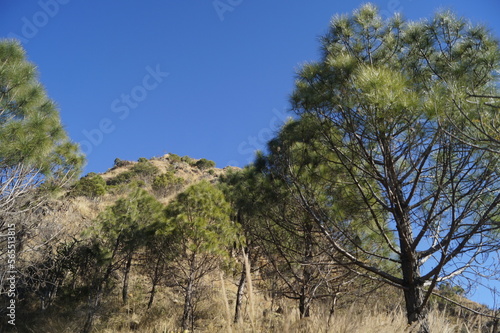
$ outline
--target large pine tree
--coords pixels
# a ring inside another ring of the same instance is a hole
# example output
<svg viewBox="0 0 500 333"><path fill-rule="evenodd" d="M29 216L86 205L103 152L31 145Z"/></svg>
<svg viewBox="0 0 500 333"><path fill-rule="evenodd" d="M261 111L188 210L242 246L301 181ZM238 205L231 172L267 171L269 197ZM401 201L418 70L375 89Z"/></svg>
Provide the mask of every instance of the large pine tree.
<svg viewBox="0 0 500 333"><path fill-rule="evenodd" d="M496 248L498 242L494 232L499 215L500 191L500 175L498 171L498 156L492 153L487 140L471 145L467 138L480 138L489 127L480 127L487 111L490 115L498 110L477 101L480 95L498 96L498 71L500 67L500 52L497 41L484 28L472 25L448 12L439 13L431 21L406 22L398 15L384 22L374 5L368 4L355 11L352 16L338 16L333 19L328 33L323 39L323 56L320 61L305 65L299 73L292 99L293 110L302 118L315 119L321 142L321 150L311 146L327 165L345 170L343 179L329 178L330 188L351 184L357 189L358 209L367 213L369 225L373 225L391 251L390 255L381 255L360 244L363 255L374 260L365 260L338 241L339 233L349 239L345 221L322 213L317 207L314 192L303 191L302 204L315 220L332 246L349 261L370 276L401 288L405 297L408 323L421 322L425 332L426 304L436 284L471 269L482 269L480 258L484 254ZM384 262L395 262L399 264L399 272L393 273L384 269ZM297 175L289 178L300 188L308 188ZM339 195L336 200L350 200Z"/></svg>
<svg viewBox="0 0 500 333"><path fill-rule="evenodd" d="M34 239L27 239L41 233L41 224L28 215L23 216L19 214L29 213L46 199L47 194L72 180L79 175L84 158L80 153L77 145L70 141L61 123L56 105L47 96L42 85L38 82L36 67L26 59L25 52L17 41L0 41L0 235L8 235L12 237L0 237L0 272L7 272L13 268L27 279L25 269L21 266L22 248L28 243L35 248ZM0 286L5 283L6 274L1 273ZM17 253L12 253L14 244ZM9 258L12 265L6 266ZM48 243L45 239L43 247Z"/></svg>

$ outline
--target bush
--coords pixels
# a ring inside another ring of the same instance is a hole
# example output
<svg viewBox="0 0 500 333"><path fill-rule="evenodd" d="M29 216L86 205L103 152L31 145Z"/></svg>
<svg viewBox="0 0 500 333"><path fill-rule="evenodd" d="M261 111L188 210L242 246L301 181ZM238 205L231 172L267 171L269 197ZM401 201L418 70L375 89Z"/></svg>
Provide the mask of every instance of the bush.
<svg viewBox="0 0 500 333"><path fill-rule="evenodd" d="M175 176L173 172L168 172L158 176L154 178L152 185L153 190L157 192L157 194L162 195L166 195L173 191L180 189L183 183L184 183L184 179L180 177Z"/></svg>
<svg viewBox="0 0 500 333"><path fill-rule="evenodd" d="M107 185L112 186L130 182L134 176L134 173L130 171L125 171L112 178L107 181Z"/></svg>
<svg viewBox="0 0 500 333"><path fill-rule="evenodd" d="M453 285L449 282L442 282L438 287L439 292L444 296L452 299L457 296L464 296L465 292L465 291L462 287L457 285Z"/></svg>
<svg viewBox="0 0 500 333"><path fill-rule="evenodd" d="M143 182L148 179L159 173L159 169L150 162L146 160L146 162L142 161L134 164L132 168L128 171L123 172L112 178L107 181L107 185L113 186L126 183L130 183L134 178L140 177Z"/></svg>
<svg viewBox="0 0 500 333"><path fill-rule="evenodd" d="M194 161L195 160L190 157L186 155L186 156L181 157L181 161L184 162L185 162L190 165L193 165Z"/></svg>
<svg viewBox="0 0 500 333"><path fill-rule="evenodd" d="M149 162L148 159L144 158L145 157L140 157L138 160L139 163L144 163Z"/></svg>
<svg viewBox="0 0 500 333"><path fill-rule="evenodd" d="M181 162L182 159L181 158L179 155L171 153L169 153L169 158L170 162Z"/></svg>
<svg viewBox="0 0 500 333"><path fill-rule="evenodd" d="M150 162L146 160L145 162L141 161L135 164L131 169L132 172L137 175L148 177L153 176L159 173L159 169L151 163Z"/></svg>
<svg viewBox="0 0 500 333"><path fill-rule="evenodd" d="M195 166L199 168L200 170L204 170L206 169L215 167L215 162L210 160L208 160L204 158L203 158L199 160L195 163Z"/></svg>
<svg viewBox="0 0 500 333"><path fill-rule="evenodd" d="M95 198L103 195L107 192L106 183L103 178L99 175L94 173L90 173L78 181L77 181L73 187L72 192L71 190L70 195L75 197L78 196L84 196L90 198Z"/></svg>
<svg viewBox="0 0 500 333"><path fill-rule="evenodd" d="M124 160L118 159L120 158L116 158L114 161L114 167L121 167L126 166L132 164L132 162Z"/></svg>

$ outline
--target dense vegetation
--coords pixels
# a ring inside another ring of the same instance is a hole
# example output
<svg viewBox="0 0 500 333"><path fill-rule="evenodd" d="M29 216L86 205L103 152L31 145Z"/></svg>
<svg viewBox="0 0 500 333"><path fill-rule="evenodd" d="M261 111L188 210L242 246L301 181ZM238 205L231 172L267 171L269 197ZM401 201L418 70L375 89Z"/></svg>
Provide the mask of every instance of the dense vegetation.
<svg viewBox="0 0 500 333"><path fill-rule="evenodd" d="M113 168L102 174L89 174L69 186L64 186L81 165L81 156L62 131L53 105L42 93L18 43L0 42L0 98L0 125L2 176L0 230L6 235L12 223L17 227L16 252L16 279L17 325L4 327L24 332L39 328L60 332L205 330L210 331L342 331L342 316L376 318L391 313L392 323L372 330L430 332L465 328L488 332L498 330L498 312L470 303L463 296L477 274L498 276L499 271L488 271L488 256L499 250L500 184L498 165L498 75L500 68L499 44L484 28L473 26L447 12L437 14L433 20L416 23L405 22L399 15L384 21L370 3L348 16L336 16L322 42L323 56L318 62L307 64L299 71L291 102L295 115L269 143L267 153L259 153L254 163L242 169L215 169L215 162L172 154L134 162L115 159ZM1 315L10 301L8 280L2 280ZM4 273L9 253L3 244L0 253ZM473 314L461 312L464 307L484 319L471 321ZM380 307L378 314L367 309Z"/></svg>

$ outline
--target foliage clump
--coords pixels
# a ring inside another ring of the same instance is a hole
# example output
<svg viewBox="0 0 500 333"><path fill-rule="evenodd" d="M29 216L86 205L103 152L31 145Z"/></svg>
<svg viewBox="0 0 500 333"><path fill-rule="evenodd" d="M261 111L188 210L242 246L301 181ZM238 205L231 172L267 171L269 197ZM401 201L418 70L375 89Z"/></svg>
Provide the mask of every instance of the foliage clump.
<svg viewBox="0 0 500 333"><path fill-rule="evenodd" d="M92 172L87 175L76 182L71 191L70 194L72 197L83 196L90 198L96 198L104 195L107 191L107 186L105 180L101 176L97 174Z"/></svg>
<svg viewBox="0 0 500 333"><path fill-rule="evenodd" d="M456 298L456 296L464 296L465 292L464 288L458 285L453 285L452 283L448 282L443 282L438 286L438 290L440 294L446 297L451 298Z"/></svg>
<svg viewBox="0 0 500 333"><path fill-rule="evenodd" d="M131 169L132 172L136 175L148 177L152 177L153 176L159 172L159 169L150 162L148 160L144 161L140 161L134 165Z"/></svg>
<svg viewBox="0 0 500 333"><path fill-rule="evenodd" d="M114 186L116 185L130 183L134 179L138 178L144 181L146 181L150 179L158 173L159 173L159 169L150 162L146 160L145 162L143 161L134 164L132 168L128 171L123 172L112 178L107 181L107 185Z"/></svg>
<svg viewBox="0 0 500 333"><path fill-rule="evenodd" d="M172 192L180 189L184 182L183 178L175 176L174 171L169 171L154 178L152 184L153 189L157 194L165 196Z"/></svg>
<svg viewBox="0 0 500 333"><path fill-rule="evenodd" d="M181 157L179 155L171 153L168 154L169 159L172 163L181 162Z"/></svg>
<svg viewBox="0 0 500 333"><path fill-rule="evenodd" d="M181 161L186 163L190 165L193 165L194 161L194 159L186 155L182 157L181 156Z"/></svg>
<svg viewBox="0 0 500 333"><path fill-rule="evenodd" d="M194 163L195 166L201 170L203 170L215 167L215 162L211 160L208 160L204 158L202 158Z"/></svg>
<svg viewBox="0 0 500 333"><path fill-rule="evenodd" d="M129 165L131 165L133 162L125 160L121 160L120 158L116 158L114 161L114 167L121 167Z"/></svg>
<svg viewBox="0 0 500 333"><path fill-rule="evenodd" d="M107 180L107 185L111 186L115 186L121 184L125 184L130 182L134 176L134 173L130 171L126 171L124 172L123 172L114 177Z"/></svg>

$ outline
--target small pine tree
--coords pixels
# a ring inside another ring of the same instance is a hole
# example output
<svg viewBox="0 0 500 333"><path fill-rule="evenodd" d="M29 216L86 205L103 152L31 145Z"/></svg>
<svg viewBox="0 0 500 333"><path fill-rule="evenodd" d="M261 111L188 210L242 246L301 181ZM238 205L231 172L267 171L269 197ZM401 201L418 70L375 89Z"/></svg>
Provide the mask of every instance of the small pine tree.
<svg viewBox="0 0 500 333"><path fill-rule="evenodd" d="M214 161L208 160L204 158L203 158L195 162L195 166L199 168L201 170L203 170L215 167L215 163Z"/></svg>
<svg viewBox="0 0 500 333"><path fill-rule="evenodd" d="M121 167L126 166L132 164L132 162L131 161L121 160L120 158L116 158L114 161L114 167Z"/></svg>
<svg viewBox="0 0 500 333"><path fill-rule="evenodd" d="M76 197L77 196L84 196L90 198L96 198L104 195L107 191L107 186L105 180L99 175L94 173L90 173L79 180L73 187L69 195Z"/></svg>
<svg viewBox="0 0 500 333"><path fill-rule="evenodd" d="M153 178L152 187L154 191L158 194L162 196L168 195L170 193L179 189L184 184L184 179L180 177L175 176L174 172L170 171Z"/></svg>
<svg viewBox="0 0 500 333"><path fill-rule="evenodd" d="M218 267L222 258L229 258L228 249L238 240L240 232L236 224L230 220L231 209L222 192L205 180L190 187L176 198L166 209L166 215L169 223L174 229L173 233L177 236L178 242L176 251L177 257L173 262L172 272L173 278L181 285L184 292L184 309L181 326L183 330L194 327L194 312L197 290L204 276L208 274Z"/></svg>
<svg viewBox="0 0 500 333"><path fill-rule="evenodd" d="M181 157L179 155L171 153L170 154L169 152L168 157L171 163L181 162Z"/></svg>
<svg viewBox="0 0 500 333"><path fill-rule="evenodd" d="M131 170L134 174L145 177L151 177L158 173L159 169L150 162L147 160L145 161L141 160L132 167Z"/></svg>

